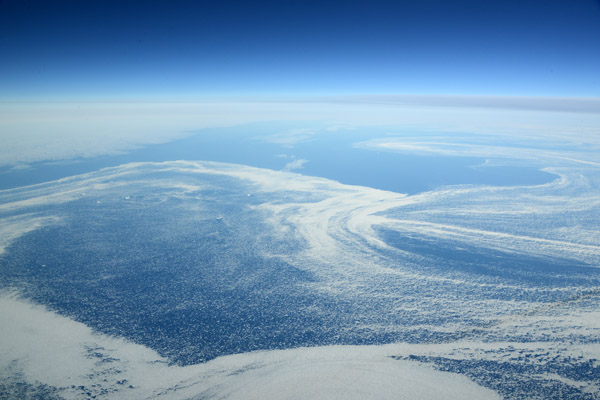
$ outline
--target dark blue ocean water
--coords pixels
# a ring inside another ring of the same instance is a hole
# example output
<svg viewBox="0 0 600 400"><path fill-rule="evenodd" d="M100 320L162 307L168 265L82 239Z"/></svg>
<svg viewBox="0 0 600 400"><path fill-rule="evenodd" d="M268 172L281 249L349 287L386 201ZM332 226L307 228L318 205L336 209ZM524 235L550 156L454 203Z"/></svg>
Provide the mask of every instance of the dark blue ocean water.
<svg viewBox="0 0 600 400"><path fill-rule="evenodd" d="M33 163L31 168L14 172L6 168L0 170L0 190L48 181L132 162L186 160L198 160L234 163L276 170L284 169L286 163L296 160L306 160L302 168L294 171L307 175L328 178L345 184L358 185L411 194L422 192L444 185L461 184L520 185L542 184L554 180L554 176L532 167L512 166L478 168L485 160L473 157L430 156L410 155L356 148L355 143L384 136L387 132L394 131L393 127L372 127L331 132L322 132L323 125L316 123L269 122L250 124L236 127L207 129L191 133L189 137L164 144L152 145L120 155L46 163ZM321 130L318 134L292 145L271 142L265 139L294 129ZM406 132L414 136L415 132Z"/></svg>

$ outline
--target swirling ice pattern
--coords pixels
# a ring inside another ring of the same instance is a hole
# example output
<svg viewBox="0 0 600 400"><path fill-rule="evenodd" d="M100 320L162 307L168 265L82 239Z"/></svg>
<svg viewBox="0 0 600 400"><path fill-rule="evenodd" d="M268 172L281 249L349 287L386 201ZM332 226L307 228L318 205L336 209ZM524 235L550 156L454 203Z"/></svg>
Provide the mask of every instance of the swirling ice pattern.
<svg viewBox="0 0 600 400"><path fill-rule="evenodd" d="M158 164L130 164L56 182L5 191L0 194L5 269L14 264L13 255L30 233L49 228L54 232L85 220L75 209L89 210L107 204L124 208L114 214L136 222L135 213L155 212L162 203L188 216L201 215L204 226L222 222L239 233L238 243L222 242L224 252L232 248L231 263L237 263L250 247L257 260L291 267L299 273L291 282L274 282L267 292L251 289L263 296L298 300L276 312L279 319L313 316L316 320L305 323L316 336L302 336L288 347L324 345L400 343L370 351L377 360L365 362L366 353L353 347L347 349L351 361L339 362L341 375L364 367L379 374L393 355L401 369L409 360L428 363L444 371L459 372L508 398L522 396L533 381L540 388L533 397L549 397L550 388L560 387L554 395L598 398L598 369L600 318L596 306L600 294L600 196L597 166L579 163L548 169L558 177L546 185L522 187L453 186L411 196L363 187L347 186L324 179L229 164L178 161ZM293 354L304 354L316 364L339 359L345 350L328 350L316 359L314 353L264 353L213 360L203 366L149 367L149 362L171 357L182 365L184 350L161 343L153 331L143 344L161 353L142 356L142 347L99 336L91 341L112 343L98 352L98 359L113 359L119 373L105 368L107 364L82 362L90 371L115 378L101 390L94 386L97 396L179 397L196 395L237 398L254 383L268 381L274 365L285 365L279 377L284 380L304 369ZM12 346L11 359L2 357L4 372L14 369L45 385L34 389L69 397L91 388L91 380L72 387L22 361L19 346ZM35 290L36 282L5 272L2 277L4 289L38 301L44 297ZM160 385L139 380L144 368L170 376ZM28 308L12 294L3 296L2 304L24 308L23 313L49 313L38 308ZM189 240L191 229L176 218L173 235ZM139 336L113 330L108 323L93 327L101 332L115 334L137 341ZM48 307L82 321L90 321L54 302ZM493 376L498 370L517 383L509 388ZM67 339L80 344L91 339L91 333L82 330L79 336ZM265 344L247 350L286 348L285 344ZM236 369L243 378L233 389L230 374ZM207 358L235 353L235 349L224 347ZM241 210L251 216L248 220L228 221ZM186 298L177 307L193 307L194 298ZM154 227L170 243L179 240ZM74 359L89 360L90 355L82 350ZM52 316L54 328L67 323ZM469 388L469 382L457 381L457 387ZM256 220L261 224L256 231L249 224ZM22 328L25 322L14 322L15 329ZM282 388L271 387L272 393L281 393ZM555 369L556 359L566 368ZM535 370L537 377L524 379ZM475 396L491 395L483 390ZM166 222L157 217L156 226ZM127 386L122 379L137 383ZM213 235L209 228L201 235ZM299 293L307 293L312 303Z"/></svg>

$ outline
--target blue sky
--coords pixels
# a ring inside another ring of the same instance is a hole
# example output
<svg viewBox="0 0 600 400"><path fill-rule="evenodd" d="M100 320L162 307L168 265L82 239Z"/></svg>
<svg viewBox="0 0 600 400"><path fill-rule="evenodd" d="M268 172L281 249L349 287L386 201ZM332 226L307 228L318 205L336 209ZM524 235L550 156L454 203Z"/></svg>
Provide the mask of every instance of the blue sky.
<svg viewBox="0 0 600 400"><path fill-rule="evenodd" d="M0 4L0 97L6 100L33 99L172 99L211 96L332 95L357 94L416 94L599 97L600 93L600 4L597 0L562 0L450 1L428 0L406 2L360 1L329 2L297 1L248 2L230 1L190 1L168 2L2 0Z"/></svg>

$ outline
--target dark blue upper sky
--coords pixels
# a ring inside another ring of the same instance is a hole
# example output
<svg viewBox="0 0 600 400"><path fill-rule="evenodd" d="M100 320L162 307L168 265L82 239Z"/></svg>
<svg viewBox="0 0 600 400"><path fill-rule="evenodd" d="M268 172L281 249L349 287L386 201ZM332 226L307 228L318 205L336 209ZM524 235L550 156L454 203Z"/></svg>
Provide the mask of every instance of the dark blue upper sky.
<svg viewBox="0 0 600 400"><path fill-rule="evenodd" d="M247 1L122 1L0 0L0 96L5 99L56 98L177 98L219 95L356 94L364 93L524 95L537 96L600 96L600 3L596 0L511 0L497 1L475 0L450 1L430 0L385 2L381 1Z"/></svg>

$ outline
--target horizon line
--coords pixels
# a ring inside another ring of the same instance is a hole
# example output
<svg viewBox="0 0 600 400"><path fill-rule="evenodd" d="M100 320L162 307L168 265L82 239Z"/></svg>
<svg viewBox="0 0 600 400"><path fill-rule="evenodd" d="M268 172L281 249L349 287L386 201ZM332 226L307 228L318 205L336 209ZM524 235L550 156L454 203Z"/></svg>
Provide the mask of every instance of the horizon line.
<svg viewBox="0 0 600 400"><path fill-rule="evenodd" d="M375 94L313 95L215 95L193 96L151 96L144 98L129 97L83 98L13 99L0 99L0 105L33 104L167 104L222 103L308 103L365 104L393 106L455 107L464 108L487 108L569 112L600 113L600 97L580 96L545 96L497 95L411 94Z"/></svg>

